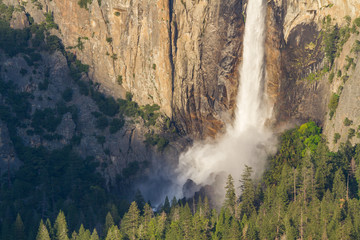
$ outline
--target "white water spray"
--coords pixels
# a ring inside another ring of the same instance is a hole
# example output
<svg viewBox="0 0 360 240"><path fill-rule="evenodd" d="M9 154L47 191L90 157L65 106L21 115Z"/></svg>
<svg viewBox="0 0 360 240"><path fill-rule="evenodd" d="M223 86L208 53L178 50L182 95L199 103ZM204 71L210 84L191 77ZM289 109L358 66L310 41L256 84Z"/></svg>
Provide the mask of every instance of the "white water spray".
<svg viewBox="0 0 360 240"><path fill-rule="evenodd" d="M263 172L268 154L274 143L271 131L266 128L265 121L270 118L272 110L267 101L264 89L265 65L265 42L266 28L265 24L266 12L266 0L249 0L247 10L244 41L243 60L240 72L240 78L239 91L237 99L237 108L233 125L227 126L227 131L221 138L214 142L209 143L197 142L186 152L181 154L177 171L179 175L177 180L180 188L177 191L179 196L180 189L189 178L199 186L203 186L214 182L216 175L222 173L231 174L236 180L240 177L245 165L251 166L256 174L260 174Z"/></svg>

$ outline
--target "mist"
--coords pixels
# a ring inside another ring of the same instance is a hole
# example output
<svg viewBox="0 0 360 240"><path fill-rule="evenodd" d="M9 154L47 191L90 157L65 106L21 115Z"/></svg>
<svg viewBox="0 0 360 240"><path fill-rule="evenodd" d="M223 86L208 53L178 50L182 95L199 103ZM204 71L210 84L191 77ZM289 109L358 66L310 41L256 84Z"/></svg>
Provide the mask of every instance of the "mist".
<svg viewBox="0 0 360 240"><path fill-rule="evenodd" d="M260 176L264 171L269 154L274 152L276 141L271 129L267 127L265 123L271 118L272 112L272 107L267 98L265 88L265 46L266 26L265 22L266 16L266 1L262 0L250 0L247 7L247 14L245 28L243 57L243 61L239 69L240 81L237 99L237 105L234 122L227 125L225 134L217 139L197 142L179 157L179 164L176 170L177 176L177 182L176 195L184 197L182 186L190 179L196 184L197 188L193 188L192 192L198 191L202 187L208 185L214 185L216 177L220 175L231 174L235 180L237 186L245 165L247 165L253 168L255 177ZM217 184L217 193L224 193L224 184Z"/></svg>

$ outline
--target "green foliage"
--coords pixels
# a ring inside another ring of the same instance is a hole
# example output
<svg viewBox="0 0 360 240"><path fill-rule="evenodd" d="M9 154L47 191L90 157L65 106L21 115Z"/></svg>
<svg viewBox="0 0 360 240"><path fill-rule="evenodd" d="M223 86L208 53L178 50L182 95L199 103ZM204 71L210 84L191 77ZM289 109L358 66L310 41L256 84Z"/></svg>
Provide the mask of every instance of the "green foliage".
<svg viewBox="0 0 360 240"><path fill-rule="evenodd" d="M89 6L92 2L92 0L79 0L78 3L78 4L80 7L85 9L88 10L88 4Z"/></svg>
<svg viewBox="0 0 360 240"><path fill-rule="evenodd" d="M47 229L42 220L41 220L38 231L37 235L36 240L51 240Z"/></svg>
<svg viewBox="0 0 360 240"><path fill-rule="evenodd" d="M121 86L123 82L123 79L122 75L120 75L117 77L117 81L118 85L120 85Z"/></svg>
<svg viewBox="0 0 360 240"><path fill-rule="evenodd" d="M91 90L91 96L92 98L96 103L100 111L106 115L112 117L119 113L119 104L115 101L113 97L107 97L103 94L99 92Z"/></svg>
<svg viewBox="0 0 360 240"><path fill-rule="evenodd" d="M348 130L348 139L350 139L354 137L355 135L355 129L351 128Z"/></svg>
<svg viewBox="0 0 360 240"><path fill-rule="evenodd" d="M356 40L352 48L351 52L359 53L360 51L360 41L358 40Z"/></svg>
<svg viewBox="0 0 360 240"><path fill-rule="evenodd" d="M334 93L333 93L330 99L330 101L328 105L329 110L330 110L329 114L330 118L331 119L335 113L335 112L337 108L340 96L338 94Z"/></svg>
<svg viewBox="0 0 360 240"><path fill-rule="evenodd" d="M44 14L45 16L46 27L48 30L54 28L54 29L58 29L58 25L55 23L54 18L52 13L49 12Z"/></svg>
<svg viewBox="0 0 360 240"><path fill-rule="evenodd" d="M43 132L43 130L47 130L49 132L54 132L59 124L61 123L62 117L63 116L58 115L56 109L47 108L43 110L36 109L36 110L32 117L32 121L31 125L34 129L37 134L39 134Z"/></svg>
<svg viewBox="0 0 360 240"><path fill-rule="evenodd" d="M125 120L121 118L122 119L116 118L114 118L110 123L110 125L109 130L111 134L113 134L119 131L124 126L125 122Z"/></svg>
<svg viewBox="0 0 360 240"><path fill-rule="evenodd" d="M160 114L157 112L160 110L160 106L156 104L150 105L148 104L142 107L141 108L140 115L143 119L145 122L145 126L155 125L156 121Z"/></svg>
<svg viewBox="0 0 360 240"><path fill-rule="evenodd" d="M54 227L56 232L56 239L59 240L69 240L68 235L68 228L64 213L61 211L60 211L56 219Z"/></svg>
<svg viewBox="0 0 360 240"><path fill-rule="evenodd" d="M235 213L236 197L234 183L234 181L231 175L228 175L228 176L225 189L226 189L226 193L225 197L224 206L231 214L234 214Z"/></svg>
<svg viewBox="0 0 360 240"><path fill-rule="evenodd" d="M150 133L146 133L145 136L145 143L150 145L153 146L157 146L157 147L159 151L163 151L165 149L169 142L166 138L163 137L158 135L159 134Z"/></svg>
<svg viewBox="0 0 360 240"><path fill-rule="evenodd" d="M345 125L343 126L349 126L353 124L353 121L349 119L346 117L344 120L343 124Z"/></svg>
<svg viewBox="0 0 360 240"><path fill-rule="evenodd" d="M328 79L330 83L332 83L335 75L334 71L333 73L332 71L329 75Z"/></svg>
<svg viewBox="0 0 360 240"><path fill-rule="evenodd" d="M113 14L118 17L119 15L120 17L120 12L117 11Z"/></svg>
<svg viewBox="0 0 360 240"><path fill-rule="evenodd" d="M335 143L336 144L341 137L342 136L338 133L336 133L334 134L333 143Z"/></svg>
<svg viewBox="0 0 360 240"><path fill-rule="evenodd" d="M342 73L341 70L338 70L337 75L337 77L341 77Z"/></svg>
<svg viewBox="0 0 360 240"><path fill-rule="evenodd" d="M354 22L353 20L354 24L358 27L360 27L360 17L355 19L354 18Z"/></svg>
<svg viewBox="0 0 360 240"><path fill-rule="evenodd" d="M0 20L0 47L4 52L10 56L14 56L20 52L24 52L28 45L28 41L30 38L30 32L28 28L26 28L23 30L10 28L9 23L1 19Z"/></svg>
<svg viewBox="0 0 360 240"><path fill-rule="evenodd" d="M336 55L337 49L337 44L339 40L340 36L339 35L339 29L337 25L333 26L331 24L331 18L327 16L324 26L323 36L324 48L325 55L328 60L330 66L332 66L334 60Z"/></svg>
<svg viewBox="0 0 360 240"><path fill-rule="evenodd" d="M349 56L346 56L345 61L346 59L347 63L345 66L346 71L348 71L350 67L350 66L354 66L352 67L355 68L354 58L350 58Z"/></svg>
<svg viewBox="0 0 360 240"><path fill-rule="evenodd" d="M112 37L107 37L106 40L108 43L112 43L112 39L113 41Z"/></svg>

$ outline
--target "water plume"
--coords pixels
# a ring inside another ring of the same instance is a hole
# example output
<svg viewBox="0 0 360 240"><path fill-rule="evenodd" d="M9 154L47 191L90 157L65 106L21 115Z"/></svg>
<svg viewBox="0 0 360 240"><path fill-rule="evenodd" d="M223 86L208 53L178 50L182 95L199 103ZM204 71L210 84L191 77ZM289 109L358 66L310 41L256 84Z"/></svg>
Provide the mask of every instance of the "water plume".
<svg viewBox="0 0 360 240"><path fill-rule="evenodd" d="M266 0L249 0L247 8L247 14L245 28L243 56L243 62L239 69L240 75L240 81L237 99L237 107L233 124L229 124L224 135L214 141L196 142L193 146L180 156L177 171L178 195L182 195L181 191L181 187L190 179L199 187L214 183L216 177L220 174L231 174L237 180L239 179L243 170L245 165L251 166L257 175L261 175L265 167L267 156L275 144L272 132L266 127L265 122L271 117L272 109L271 105L267 101L264 84L265 78L265 47L266 25L265 21L266 15Z"/></svg>

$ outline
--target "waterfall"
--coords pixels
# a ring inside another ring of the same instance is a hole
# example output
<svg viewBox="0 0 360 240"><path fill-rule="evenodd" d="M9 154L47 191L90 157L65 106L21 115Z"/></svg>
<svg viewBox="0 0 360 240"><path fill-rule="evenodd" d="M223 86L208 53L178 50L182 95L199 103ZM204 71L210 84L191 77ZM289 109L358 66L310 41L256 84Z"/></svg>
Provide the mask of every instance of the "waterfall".
<svg viewBox="0 0 360 240"><path fill-rule="evenodd" d="M235 180L240 177L245 165L251 166L256 174L262 174L264 169L270 146L274 146L273 136L270 130L266 128L265 121L271 116L271 108L267 102L266 95L264 89L265 68L266 2L265 0L250 0L248 1L243 50L243 62L239 69L240 77L240 81L237 99L237 106L234 123L227 126L225 134L215 141L197 142L188 150L180 156L177 171L178 175L177 180L180 188L176 191L181 191L181 187L189 179L201 186L214 183L215 177L219 174L232 174Z"/></svg>

